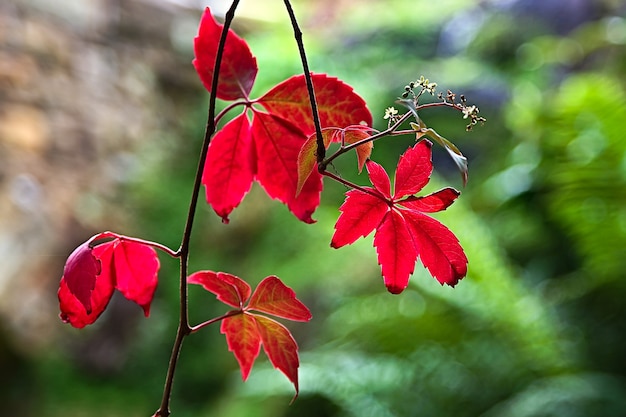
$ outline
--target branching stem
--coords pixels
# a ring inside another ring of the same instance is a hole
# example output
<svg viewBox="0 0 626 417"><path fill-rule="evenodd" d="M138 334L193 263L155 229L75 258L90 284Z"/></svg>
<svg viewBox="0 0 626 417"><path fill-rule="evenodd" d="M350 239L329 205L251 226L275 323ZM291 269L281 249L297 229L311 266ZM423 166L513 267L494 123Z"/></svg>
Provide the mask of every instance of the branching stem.
<svg viewBox="0 0 626 417"><path fill-rule="evenodd" d="M197 168L184 231L180 247L177 253L180 255L180 300L179 323L168 367L161 404L153 417L168 417L170 413L170 401L174 375L181 347L185 337L191 333L193 329L189 326L188 309L187 274L188 266L189 248L194 219L200 191L202 175L210 141L216 130L216 104L219 75L228 31L233 20L239 0L234 0L226 14L220 40L218 45L210 94L207 120L204 137Z"/></svg>

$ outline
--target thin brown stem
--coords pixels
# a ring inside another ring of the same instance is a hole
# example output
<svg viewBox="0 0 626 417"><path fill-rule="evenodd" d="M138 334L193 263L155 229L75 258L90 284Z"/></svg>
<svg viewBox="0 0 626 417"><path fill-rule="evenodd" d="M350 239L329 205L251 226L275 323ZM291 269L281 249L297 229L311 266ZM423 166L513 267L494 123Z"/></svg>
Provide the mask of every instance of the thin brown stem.
<svg viewBox="0 0 626 417"><path fill-rule="evenodd" d="M188 310L187 275L190 242L196 210L200 192L202 175L210 141L216 130L215 118L217 93L220 69L228 31L233 20L239 0L234 0L226 14L223 28L217 50L212 83L210 94L207 121L204 137L197 168L184 231L179 251L180 259L180 295L179 323L168 367L161 404L154 417L167 417L171 414L169 406L175 371L184 338L192 332L189 325Z"/></svg>
<svg viewBox="0 0 626 417"><path fill-rule="evenodd" d="M319 165L320 167L320 172L325 172L326 168L330 163L343 154L361 145L380 139L380 138L394 134L398 134L411 133L416 131L405 131L397 132L398 128L411 117L412 112L408 112L403 115L392 125L386 129L359 141L343 146L330 156L322 161ZM447 102L435 102L419 105L417 108L418 111L428 108L437 107L450 107L462 112L462 108L456 104Z"/></svg>
<svg viewBox="0 0 626 417"><path fill-rule="evenodd" d="M325 149L318 109L310 70L308 64L301 31L291 4L289 0L284 0L284 3L287 9L294 33L294 37L298 46L308 93L310 101L313 120L316 134L317 154L317 161L319 165L325 158Z"/></svg>
<svg viewBox="0 0 626 417"><path fill-rule="evenodd" d="M194 333L203 328L207 326L222 320L229 317L241 314L243 314L243 310L232 310L218 317L208 320L197 325L191 327L191 333Z"/></svg>
<svg viewBox="0 0 626 417"><path fill-rule="evenodd" d="M379 193L367 188L358 185L342 178L337 175L332 173L328 171L323 171L322 175L326 176L350 188L355 189L378 198L386 202L389 202L384 196Z"/></svg>

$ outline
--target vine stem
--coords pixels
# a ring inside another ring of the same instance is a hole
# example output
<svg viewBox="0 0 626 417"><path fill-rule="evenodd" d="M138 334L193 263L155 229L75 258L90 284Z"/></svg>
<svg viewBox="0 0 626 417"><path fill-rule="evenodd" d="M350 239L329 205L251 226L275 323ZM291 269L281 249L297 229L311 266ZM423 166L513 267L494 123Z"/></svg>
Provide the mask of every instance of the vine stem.
<svg viewBox="0 0 626 417"><path fill-rule="evenodd" d="M330 163L343 154L359 146L369 142L372 142L383 137L394 134L404 134L417 133L416 130L396 132L399 127L410 118L412 113L408 112L403 115L392 125L386 129L359 141L343 146L328 158L319 163L319 171L324 174L327 172L326 168ZM461 108L455 104L447 102L437 102L433 103L429 103L418 106L416 110L418 111L426 108L439 107L450 107L461 111Z"/></svg>
<svg viewBox="0 0 626 417"><path fill-rule="evenodd" d="M297 43L302 65L312 112L316 135L317 155L317 161L319 165L325 159L325 148L322 133L320 118L311 75L304 46L302 34L293 9L290 0L284 0L284 3L288 12L294 33L294 37Z"/></svg>
<svg viewBox="0 0 626 417"><path fill-rule="evenodd" d="M207 120L202 147L197 168L185 226L180 247L177 253L180 257L180 295L179 323L167 371L161 403L153 417L167 417L171 414L169 406L175 371L183 341L193 331L189 325L188 308L187 275L190 241L201 185L201 180L210 141L216 130L216 123L215 118L217 93L220 69L228 31L233 20L239 0L234 0L226 14L217 50L210 94Z"/></svg>

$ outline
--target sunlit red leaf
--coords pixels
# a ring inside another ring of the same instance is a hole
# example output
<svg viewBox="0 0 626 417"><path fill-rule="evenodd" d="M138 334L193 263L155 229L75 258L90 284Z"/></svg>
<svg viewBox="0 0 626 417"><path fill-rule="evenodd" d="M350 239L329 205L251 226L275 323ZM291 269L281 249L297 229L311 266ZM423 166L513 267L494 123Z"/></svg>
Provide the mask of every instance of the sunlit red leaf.
<svg viewBox="0 0 626 417"><path fill-rule="evenodd" d="M330 77L325 74L311 74L322 128L327 127L343 127L362 124L368 126L372 126L372 117L364 100L348 85L334 77ZM309 98L304 75L302 74L290 78L277 85L259 99L259 103L265 107L271 114L287 119L296 125L308 136L315 131Z"/></svg>
<svg viewBox="0 0 626 417"><path fill-rule="evenodd" d="M283 283L277 276L269 276L260 282L253 294L248 305L247 309L254 310L291 320L298 321L307 321L311 319L311 313L303 303L297 299L294 291Z"/></svg>
<svg viewBox="0 0 626 417"><path fill-rule="evenodd" d="M298 377L299 358L298 357L298 346L288 329L281 324L273 320L263 316L255 315L256 321L264 350L273 366L283 372L294 385L297 395L299 390Z"/></svg>
<svg viewBox="0 0 626 417"><path fill-rule="evenodd" d="M221 326L221 333L225 334L229 351L233 352L239 364L243 380L245 381L248 377L255 360L260 352L261 338L254 315L246 314L240 314L228 317L223 320Z"/></svg>
<svg viewBox="0 0 626 417"><path fill-rule="evenodd" d="M247 98L252 88L258 69L257 64L246 42L229 29L226 41L220 70L217 97L224 100L234 100L242 98ZM205 88L210 92L214 73L214 68L218 47L223 25L217 23L211 14L210 10L207 6L201 20L198 35L194 40L194 49L195 57L193 64Z"/></svg>
<svg viewBox="0 0 626 417"><path fill-rule="evenodd" d="M377 227L378 227L389 208L386 202L382 199L373 195L357 190L351 190L346 193L346 200L339 209L341 213L335 226L335 232L332 238L331 245L335 249L352 243L360 237L365 237Z"/></svg>
<svg viewBox="0 0 626 417"><path fill-rule="evenodd" d="M411 235L408 230L403 216L393 209L387 213L382 223L377 229L374 239L374 246L376 247L378 256L378 262L381 266L383 279L388 291L394 294L399 294L407 287L410 275L413 273L417 257L415 246Z"/></svg>
<svg viewBox="0 0 626 417"><path fill-rule="evenodd" d="M467 266L468 260L457 238L451 231L438 221L428 216L413 212L403 211L411 234L416 242L416 247L418 255L424 265L430 272L433 277L437 279L440 283L454 286L467 274Z"/></svg>
<svg viewBox="0 0 626 417"><path fill-rule="evenodd" d="M256 155L251 133L251 127L247 116L245 112L228 122L215 136L210 144L202 178L202 182L206 189L206 199L218 215L227 223L229 214L239 205L246 193L250 190L256 169L255 164Z"/></svg>
<svg viewBox="0 0 626 417"><path fill-rule="evenodd" d="M440 223L421 213L445 210L460 194L452 188L443 189L426 196L418 197L413 195L424 187L428 181L432 169L430 141L422 141L406 151L399 160L394 187L396 192L394 196L390 195L389 177L383 167L372 161L367 161L366 165L370 179L375 188L354 189L346 193L346 200L340 208L341 213L336 224L331 246L337 248L350 243L376 229L374 241L385 284L391 293L400 293L405 289L418 257L429 271L439 282L453 286L467 274L467 259L457 239L452 232Z"/></svg>
<svg viewBox="0 0 626 417"><path fill-rule="evenodd" d="M256 144L257 164L257 179L269 196L284 203L295 216L306 223L313 223L314 221L311 216L319 204L322 187L322 179L320 174L314 171L304 183L300 192L296 198L298 179L297 157L306 137L299 128L283 119L263 112L255 112L252 128L252 135Z"/></svg>
<svg viewBox="0 0 626 417"><path fill-rule="evenodd" d="M222 272L204 271L200 271L189 275L187 283L202 285L208 291L216 295L218 300L226 304L236 308L242 308L244 303L250 298L251 290L249 284L240 278L230 274Z"/></svg>

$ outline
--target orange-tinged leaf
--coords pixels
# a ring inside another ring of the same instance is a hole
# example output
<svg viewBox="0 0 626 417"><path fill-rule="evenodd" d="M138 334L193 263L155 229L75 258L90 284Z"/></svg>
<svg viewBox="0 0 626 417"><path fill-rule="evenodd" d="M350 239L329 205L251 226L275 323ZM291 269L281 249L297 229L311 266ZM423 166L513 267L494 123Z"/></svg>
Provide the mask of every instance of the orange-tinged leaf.
<svg viewBox="0 0 626 417"><path fill-rule="evenodd" d="M296 197L299 195L306 181L314 170L317 165L317 138L316 134L312 134L307 139L302 146L298 154L297 164L298 170L298 181L296 191ZM328 149L335 133L333 129L329 128L322 131L322 135L325 148Z"/></svg>
<svg viewBox="0 0 626 417"><path fill-rule="evenodd" d="M311 74L316 98L320 120L322 128L329 127L335 127L342 128L347 126L363 124L368 126L372 126L372 116L365 102L351 87L335 77L331 77L325 74ZM300 74L292 77L277 85L260 98L258 102L274 115L282 117L297 125L307 136L315 131L309 98L304 75Z"/></svg>
<svg viewBox="0 0 626 417"><path fill-rule="evenodd" d="M299 361L298 352L298 346L288 329L281 324L269 318L257 315L255 315L259 333L262 340L263 347L270 361L274 367L284 373L293 384L295 388L297 397L299 389L298 376Z"/></svg>
<svg viewBox="0 0 626 417"><path fill-rule="evenodd" d="M255 360L259 354L261 343L261 338L254 315L244 313L228 317L223 320L221 326L221 333L225 334L229 350L233 353L239 364L243 380L245 381L248 377Z"/></svg>
<svg viewBox="0 0 626 417"><path fill-rule="evenodd" d="M250 298L251 289L248 283L236 276L222 272L204 271L200 271L192 274L188 278L188 283L202 285L208 291L216 295L217 299L228 305L237 308L242 308L244 303Z"/></svg>
<svg viewBox="0 0 626 417"><path fill-rule="evenodd" d="M254 310L291 320L298 321L307 321L311 319L311 314L308 308L302 302L297 299L294 291L283 283L277 276L269 276L260 282L253 294L247 307L247 310Z"/></svg>
<svg viewBox="0 0 626 417"><path fill-rule="evenodd" d="M344 129L344 140L346 144L352 144L360 141L366 139L371 136L371 128L364 126L352 126ZM366 162L371 155L373 147L373 140L364 144L357 146L356 149L359 171L360 174Z"/></svg>

